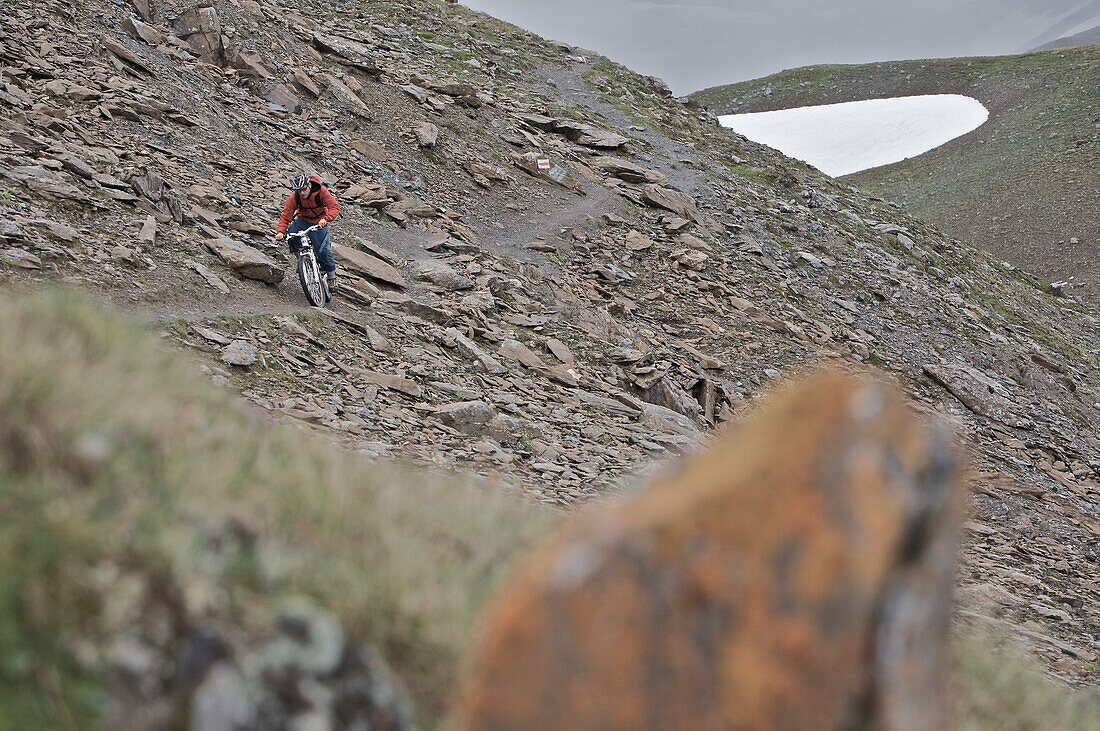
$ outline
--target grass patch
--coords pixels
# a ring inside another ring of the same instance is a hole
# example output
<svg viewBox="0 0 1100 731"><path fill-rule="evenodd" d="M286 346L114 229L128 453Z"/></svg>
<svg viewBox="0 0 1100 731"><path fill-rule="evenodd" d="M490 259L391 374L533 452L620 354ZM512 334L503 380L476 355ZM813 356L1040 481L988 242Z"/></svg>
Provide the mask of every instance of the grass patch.
<svg viewBox="0 0 1100 731"><path fill-rule="evenodd" d="M1075 731L1079 729L1094 728L1100 715L1100 693L1096 689L1074 690L1043 674L1036 661L1018 644L987 629L968 630L957 640L955 648L956 710L956 727L961 731L983 731L987 729L999 729L1011 731Z"/></svg>
<svg viewBox="0 0 1100 731"><path fill-rule="evenodd" d="M0 535L0 728L86 728L96 725L106 700L105 657L111 641L142 623L142 616L113 616L114 584L95 580L105 574L127 575L165 595L186 595L189 586L211 586L212 598L199 621L240 642L268 636L282 601L303 594L335 612L354 639L375 644L409 685L424 723L435 723L444 709L476 612L512 556L546 528L550 515L511 497L440 477L415 475L366 461L293 429L260 420L232 395L209 384L192 360L162 346L151 334L73 295L16 293L4 296L0 313L0 505L6 523ZM233 562L234 570L212 573L210 526L242 521L255 536L252 556Z"/></svg>

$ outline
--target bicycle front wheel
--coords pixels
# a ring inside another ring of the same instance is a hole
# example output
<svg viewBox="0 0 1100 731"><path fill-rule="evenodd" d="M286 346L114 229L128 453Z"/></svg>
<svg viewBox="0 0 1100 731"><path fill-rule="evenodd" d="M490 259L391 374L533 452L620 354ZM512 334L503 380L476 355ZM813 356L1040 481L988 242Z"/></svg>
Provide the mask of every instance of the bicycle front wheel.
<svg viewBox="0 0 1100 731"><path fill-rule="evenodd" d="M327 301L326 290L316 260L309 256L300 256L298 262L298 275L304 292L311 305L318 307L324 307Z"/></svg>

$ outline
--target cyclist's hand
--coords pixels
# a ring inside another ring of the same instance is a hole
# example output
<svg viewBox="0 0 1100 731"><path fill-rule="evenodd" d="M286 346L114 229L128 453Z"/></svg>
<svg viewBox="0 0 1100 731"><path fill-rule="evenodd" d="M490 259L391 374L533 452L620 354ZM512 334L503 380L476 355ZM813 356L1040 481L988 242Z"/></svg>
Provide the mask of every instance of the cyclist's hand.
<svg viewBox="0 0 1100 731"><path fill-rule="evenodd" d="M325 218L321 218L318 222L318 226L322 228L328 227L327 226L329 221Z"/></svg>
<svg viewBox="0 0 1100 731"><path fill-rule="evenodd" d="M275 235L275 240L277 241L281 241L285 238L285 234L281 232L277 232Z"/></svg>

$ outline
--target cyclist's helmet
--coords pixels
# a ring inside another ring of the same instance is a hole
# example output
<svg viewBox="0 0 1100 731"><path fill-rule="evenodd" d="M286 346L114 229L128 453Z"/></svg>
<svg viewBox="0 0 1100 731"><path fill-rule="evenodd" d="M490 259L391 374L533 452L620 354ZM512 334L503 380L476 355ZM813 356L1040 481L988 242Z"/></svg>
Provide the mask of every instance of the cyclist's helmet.
<svg viewBox="0 0 1100 731"><path fill-rule="evenodd" d="M292 177L291 184L292 189L296 191L302 190L309 186L309 176L304 172L299 172Z"/></svg>

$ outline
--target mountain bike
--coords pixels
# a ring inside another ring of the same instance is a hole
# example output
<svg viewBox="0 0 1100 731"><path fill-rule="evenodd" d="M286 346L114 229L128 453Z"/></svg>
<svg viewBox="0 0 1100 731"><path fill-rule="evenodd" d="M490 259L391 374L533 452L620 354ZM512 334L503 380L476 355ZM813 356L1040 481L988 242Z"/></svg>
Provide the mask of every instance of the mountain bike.
<svg viewBox="0 0 1100 731"><path fill-rule="evenodd" d="M311 305L323 308L330 299L330 293L327 282L321 273L313 247L308 235L313 231L320 230L319 226L314 225L299 232L286 234L287 240L295 239L299 247L297 269L300 282L307 299Z"/></svg>

